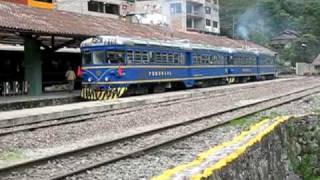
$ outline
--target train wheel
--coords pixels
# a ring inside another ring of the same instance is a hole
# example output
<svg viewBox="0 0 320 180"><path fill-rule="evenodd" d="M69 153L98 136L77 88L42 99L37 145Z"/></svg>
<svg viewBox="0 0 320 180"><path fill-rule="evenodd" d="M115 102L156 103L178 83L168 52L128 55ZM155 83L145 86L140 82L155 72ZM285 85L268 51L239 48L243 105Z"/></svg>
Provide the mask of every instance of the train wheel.
<svg viewBox="0 0 320 180"><path fill-rule="evenodd" d="M160 93L165 92L165 86L160 84L159 85L155 85L153 88L153 93Z"/></svg>

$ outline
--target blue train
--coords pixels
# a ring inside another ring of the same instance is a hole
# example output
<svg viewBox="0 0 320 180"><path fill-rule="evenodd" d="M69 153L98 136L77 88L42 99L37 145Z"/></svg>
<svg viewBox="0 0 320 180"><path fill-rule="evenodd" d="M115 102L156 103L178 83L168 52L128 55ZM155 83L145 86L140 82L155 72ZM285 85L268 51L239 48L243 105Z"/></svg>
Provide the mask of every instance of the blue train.
<svg viewBox="0 0 320 180"><path fill-rule="evenodd" d="M101 100L114 99L120 97L125 94L143 94L149 92L162 92L169 88L182 87L188 88L197 86L202 87L225 83L244 82L252 80L267 79L273 79L275 76L275 55L239 49L222 48L199 44L193 44L184 40L168 41L164 41L128 38L113 36L99 36L85 40L81 45L82 59L82 87L81 96L86 99L93 100Z"/></svg>

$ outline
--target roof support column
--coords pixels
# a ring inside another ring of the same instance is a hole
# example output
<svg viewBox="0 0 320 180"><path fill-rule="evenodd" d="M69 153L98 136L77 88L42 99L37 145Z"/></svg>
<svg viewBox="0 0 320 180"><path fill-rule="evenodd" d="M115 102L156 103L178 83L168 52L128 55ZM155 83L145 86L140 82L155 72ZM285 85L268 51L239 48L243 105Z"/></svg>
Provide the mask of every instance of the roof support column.
<svg viewBox="0 0 320 180"><path fill-rule="evenodd" d="M40 43L36 40L31 37L24 37L24 54L25 74L25 80L29 82L29 88L28 95L38 95L42 94L42 67L41 58Z"/></svg>

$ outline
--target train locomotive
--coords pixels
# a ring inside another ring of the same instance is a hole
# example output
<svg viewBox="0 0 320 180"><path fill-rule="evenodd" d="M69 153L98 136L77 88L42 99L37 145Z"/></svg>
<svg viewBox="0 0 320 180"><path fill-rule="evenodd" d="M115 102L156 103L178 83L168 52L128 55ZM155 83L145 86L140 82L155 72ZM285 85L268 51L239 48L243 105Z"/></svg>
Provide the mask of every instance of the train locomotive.
<svg viewBox="0 0 320 180"><path fill-rule="evenodd" d="M162 92L170 88L181 87L185 88L198 87L204 87L218 84L251 81L249 80L273 79L276 73L275 64L275 55L251 50L225 48L199 44L193 44L185 40L161 41L157 40L132 38L113 36L98 36L83 41L81 45L82 59L82 86L81 97L90 100L102 100L115 99L126 94L143 94L149 92Z"/></svg>

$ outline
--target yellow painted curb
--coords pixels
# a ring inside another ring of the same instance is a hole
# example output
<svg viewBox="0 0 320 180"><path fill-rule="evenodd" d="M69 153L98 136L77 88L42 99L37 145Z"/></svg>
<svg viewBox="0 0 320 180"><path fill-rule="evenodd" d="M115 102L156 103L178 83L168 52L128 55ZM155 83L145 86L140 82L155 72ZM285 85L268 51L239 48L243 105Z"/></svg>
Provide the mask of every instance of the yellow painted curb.
<svg viewBox="0 0 320 180"><path fill-rule="evenodd" d="M251 126L249 130L244 131L240 134L236 136L231 140L223 143L210 149L199 154L192 162L179 165L171 169L165 170L161 175L153 177L152 180L169 180L172 176L189 168L194 167L201 164L206 158L214 153L219 150L225 147L235 143L243 139L247 135L252 132L256 130L267 123L271 119L265 119ZM236 150L206 169L200 173L192 176L192 180L199 180L208 177L213 174L214 171L222 168L231 162L236 159L242 154L250 147L261 140L264 136L271 132L277 126L290 118L289 116L282 116L274 119L274 122L263 131L256 136L252 138L245 144L241 146Z"/></svg>

